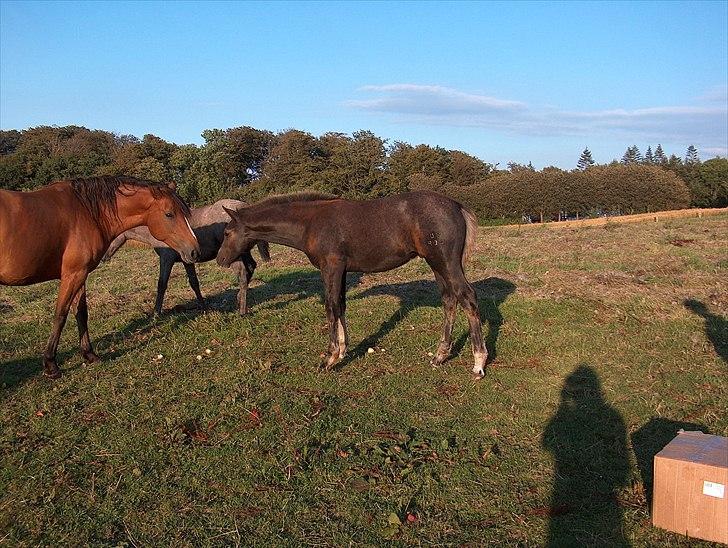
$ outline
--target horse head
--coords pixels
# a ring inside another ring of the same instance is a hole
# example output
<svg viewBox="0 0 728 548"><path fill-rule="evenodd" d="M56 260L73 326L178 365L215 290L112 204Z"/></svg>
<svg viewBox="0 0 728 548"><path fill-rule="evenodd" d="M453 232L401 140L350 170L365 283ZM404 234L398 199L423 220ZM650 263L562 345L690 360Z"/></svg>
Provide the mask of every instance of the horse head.
<svg viewBox="0 0 728 548"><path fill-rule="evenodd" d="M249 235L245 225L242 210L233 210L223 206L224 211L229 215L231 219L227 225L224 232L224 239L217 255L217 263L221 266L228 267L239 257L245 252L250 250L256 243Z"/></svg>
<svg viewBox="0 0 728 548"><path fill-rule="evenodd" d="M200 250L198 241L189 223L189 209L175 192L173 183L169 183L166 192L161 192L154 194L154 199L147 211L146 224L152 236L168 245L180 254L184 262L193 263L199 258Z"/></svg>

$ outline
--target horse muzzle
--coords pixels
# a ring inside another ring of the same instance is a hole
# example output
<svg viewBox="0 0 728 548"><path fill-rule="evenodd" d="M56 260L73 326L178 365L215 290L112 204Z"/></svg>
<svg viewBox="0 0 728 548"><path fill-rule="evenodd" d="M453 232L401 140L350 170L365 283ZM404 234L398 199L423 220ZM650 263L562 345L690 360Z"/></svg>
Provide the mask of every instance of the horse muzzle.
<svg viewBox="0 0 728 548"><path fill-rule="evenodd" d="M224 268L228 268L231 264L233 261L228 257L223 254L219 253L218 254L216 258L216 261L218 265Z"/></svg>
<svg viewBox="0 0 728 548"><path fill-rule="evenodd" d="M180 255L182 259L185 263L196 263L200 256L199 246L195 246L188 250L180 250Z"/></svg>

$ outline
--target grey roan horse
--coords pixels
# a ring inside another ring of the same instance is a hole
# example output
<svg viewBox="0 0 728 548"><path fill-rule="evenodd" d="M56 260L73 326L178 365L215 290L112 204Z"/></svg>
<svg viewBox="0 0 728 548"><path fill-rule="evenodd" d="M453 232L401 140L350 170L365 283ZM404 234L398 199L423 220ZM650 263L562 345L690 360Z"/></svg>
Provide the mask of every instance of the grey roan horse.
<svg viewBox="0 0 728 548"><path fill-rule="evenodd" d="M128 239L150 244L159 256L160 268L155 306L155 313L160 314L171 271L176 262L183 262L189 283L196 296L199 307L205 309L205 302L201 292L194 264L182 261L179 253L153 237L146 227L138 227L120 234L110 245L103 259L107 262ZM229 218L224 208L237 208L244 207L246 203L236 200L224 199L207 206L192 209L189 221L200 245L200 254L197 262L206 262L215 258L223 240L224 230ZM247 313L247 287L257 265L248 249L233 260L232 267L239 279L238 308L241 315ZM270 260L268 245L266 241L256 242L260 254L264 261Z"/></svg>
<svg viewBox="0 0 728 548"><path fill-rule="evenodd" d="M330 368L344 357L348 341L345 317L346 272L377 272L391 270L418 256L424 258L433 271L441 292L445 314L443 333L433 363L440 364L450 356L452 329L458 303L462 306L469 320L472 347L475 363L472 371L479 377L483 377L487 354L481 331L481 323L475 291L464 276L463 263L475 245L477 225L474 215L455 200L433 192L421 191L365 201L352 201L311 193L272 197L255 204L235 210L225 208L231 219L224 232L225 238L217 257L218 265L228 266L260 240L281 244L301 250L307 255L312 264L321 270L324 287L330 342L324 366Z"/></svg>

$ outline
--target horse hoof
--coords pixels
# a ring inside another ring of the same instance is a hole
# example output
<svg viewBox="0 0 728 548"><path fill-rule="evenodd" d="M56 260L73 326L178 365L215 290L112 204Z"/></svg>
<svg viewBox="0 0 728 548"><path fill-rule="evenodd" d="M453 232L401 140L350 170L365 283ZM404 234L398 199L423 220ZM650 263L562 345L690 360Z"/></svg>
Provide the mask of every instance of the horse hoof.
<svg viewBox="0 0 728 548"><path fill-rule="evenodd" d="M94 363L101 361L101 359L98 355L93 352L84 352L82 355L84 360L87 364Z"/></svg>
<svg viewBox="0 0 728 548"><path fill-rule="evenodd" d="M324 356L322 362L321 360L320 369L324 371L329 371L333 370L336 364L342 359L340 355L337 354L333 355L328 355Z"/></svg>
<svg viewBox="0 0 728 548"><path fill-rule="evenodd" d="M59 379L62 375L62 373L60 369L56 367L56 369L44 369L43 375L46 377L54 380Z"/></svg>

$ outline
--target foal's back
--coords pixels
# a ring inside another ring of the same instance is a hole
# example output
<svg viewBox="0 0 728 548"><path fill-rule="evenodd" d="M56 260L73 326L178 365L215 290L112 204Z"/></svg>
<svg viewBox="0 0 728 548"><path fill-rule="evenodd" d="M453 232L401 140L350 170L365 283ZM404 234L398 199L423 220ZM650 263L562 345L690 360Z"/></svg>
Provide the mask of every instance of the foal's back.
<svg viewBox="0 0 728 548"><path fill-rule="evenodd" d="M418 255L427 258L434 251L453 250L460 254L463 248L466 228L460 204L445 196L430 191L417 191L378 199L361 201L347 200L336 200L317 202L317 206L310 209L309 234L316 234L317 255L324 256L328 253L341 253L346 257L348 270L369 272L389 270L403 264Z"/></svg>

